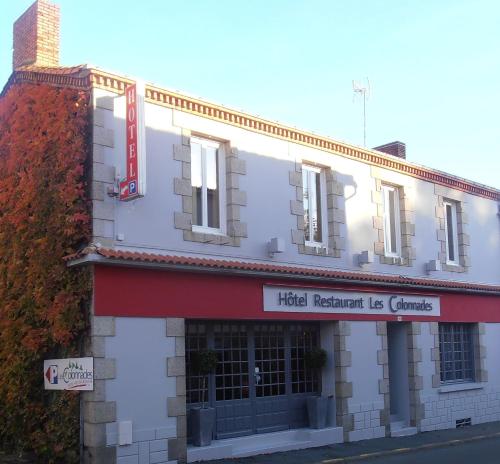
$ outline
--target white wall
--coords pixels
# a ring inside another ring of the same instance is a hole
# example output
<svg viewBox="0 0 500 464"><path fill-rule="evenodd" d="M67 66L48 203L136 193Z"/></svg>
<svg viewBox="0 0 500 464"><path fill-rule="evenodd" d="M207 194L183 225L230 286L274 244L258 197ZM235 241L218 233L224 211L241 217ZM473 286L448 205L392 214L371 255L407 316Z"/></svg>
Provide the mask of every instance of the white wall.
<svg viewBox="0 0 500 464"><path fill-rule="evenodd" d="M380 412L384 407L383 395L379 393L379 379L383 379L383 367L377 363L377 351L382 349L381 342L381 337L376 334L376 322L350 322L351 334L346 340L346 349L352 353L352 361L351 366L348 370L348 381L352 381L353 389L353 396L347 400L349 412L354 414L354 431L349 433L349 440L354 441L385 436L385 428L380 426Z"/></svg>
<svg viewBox="0 0 500 464"><path fill-rule="evenodd" d="M104 203L109 206L114 205L114 234L124 234L125 240L115 244L122 247L150 249L149 251L203 254L346 269L360 269L356 264L356 255L364 250L373 250L377 232L372 226L372 217L376 211L371 197L374 182L367 164L206 119L149 103L146 105L147 143L147 197L126 203L106 196ZM181 230L175 229L173 223L174 211L181 212L181 197L173 193L173 179L181 176L181 163L173 160L173 144L181 144L181 127L230 141L239 151L239 158L246 160L247 174L240 176L240 189L247 192L248 205L241 208L241 220L248 225L248 238L243 238L241 248L188 242L183 240ZM303 159L331 167L345 186L345 205L346 223L341 230L347 242L341 258L322 257L298 254L297 245L291 244L291 229L296 229L296 218L290 214L290 200L295 199L295 188L289 185L289 172ZM500 283L500 236L496 202L467 194L472 266L467 274L436 272L432 277L496 283ZM433 184L411 178L414 192L416 216L416 235L413 240L418 252L412 267L379 264L377 258L375 263L364 268L369 271L416 276L425 275L425 263L437 257L440 245L436 238L435 197ZM105 126L114 130L114 148L103 148L104 162L115 167L122 177L125 173L123 102L115 98L114 120L107 111ZM274 236L285 238L286 251L272 259L267 255L266 244ZM97 96L107 93L96 89Z"/></svg>

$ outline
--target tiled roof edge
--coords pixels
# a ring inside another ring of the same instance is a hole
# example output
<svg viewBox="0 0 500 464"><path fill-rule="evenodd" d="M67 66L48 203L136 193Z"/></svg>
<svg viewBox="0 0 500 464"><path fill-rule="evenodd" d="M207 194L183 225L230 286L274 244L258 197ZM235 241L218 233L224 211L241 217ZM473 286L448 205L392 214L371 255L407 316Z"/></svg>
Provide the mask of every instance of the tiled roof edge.
<svg viewBox="0 0 500 464"><path fill-rule="evenodd" d="M399 286L398 285L421 287L436 289L471 291L500 295L500 286L456 281L419 278L403 276L314 268L242 261L205 258L147 253L92 246L90 246L79 252L65 257L65 261L70 265L77 263L81 264L86 262L85 258L92 255L104 258L98 261L103 264L130 263L138 263L156 265L166 265L192 268L193 270L202 268L221 271L240 271L252 273L259 273L272 274L278 276L294 276L298 278L314 278L335 279L375 285L380 284Z"/></svg>

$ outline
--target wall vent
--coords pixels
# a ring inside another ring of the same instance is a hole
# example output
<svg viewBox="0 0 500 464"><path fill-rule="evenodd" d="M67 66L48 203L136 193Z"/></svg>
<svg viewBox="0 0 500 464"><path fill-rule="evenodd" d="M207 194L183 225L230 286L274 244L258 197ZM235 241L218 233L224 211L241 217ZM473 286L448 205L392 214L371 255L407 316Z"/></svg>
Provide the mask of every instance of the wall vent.
<svg viewBox="0 0 500 464"><path fill-rule="evenodd" d="M456 420L456 428L460 428L468 426L471 426L471 418L463 418L465 419L460 419Z"/></svg>

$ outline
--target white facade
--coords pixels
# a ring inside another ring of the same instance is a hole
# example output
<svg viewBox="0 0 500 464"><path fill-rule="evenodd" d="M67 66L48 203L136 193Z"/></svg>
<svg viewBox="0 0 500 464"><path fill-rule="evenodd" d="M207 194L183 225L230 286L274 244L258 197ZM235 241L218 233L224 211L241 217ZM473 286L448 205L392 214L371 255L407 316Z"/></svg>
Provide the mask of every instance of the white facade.
<svg viewBox="0 0 500 464"><path fill-rule="evenodd" d="M113 90L94 88L93 203L94 246L118 253L114 259L105 254L92 263L161 269L161 257L214 258L223 268L225 261L315 270L353 272L357 275L404 276L415 282L433 280L426 293L443 298L446 282L461 282L464 296L469 284L498 297L500 281L500 247L498 190L496 199L403 173L396 165L412 166L400 158L391 170L392 156L376 153L383 163L367 162L358 157L320 149L216 119L196 111L159 103L150 94L145 106L147 195L125 203L112 194L125 174L125 99ZM186 419L189 415L189 371L186 376L185 356L189 348L187 325L202 320L207 331L214 331L222 313L205 310L202 296L195 317L166 304L162 305L142 294L133 310L113 307L109 300L95 312L94 325L110 323L112 328L97 335L103 338L102 362L114 365L108 377L104 376L101 401L116 409L105 418L105 442L88 440L86 446L100 445L116 451L114 457L119 464L188 461L247 455L347 441L401 435L456 426L470 419L472 424L500 419L500 379L498 375L500 323L483 316L471 319L450 318L455 300L444 301L445 311L436 319L388 316L380 319L357 317L323 318L316 314L320 344L328 353L328 364L323 370L320 391L329 398L327 428L320 432L292 425L271 435L241 433L241 437L223 439L216 432L211 446L199 449L186 442ZM218 231L193 226L190 141L195 138L220 144L217 182L218 198L208 207L211 186L203 192L205 208L220 207ZM444 382L440 370L440 325L455 322L475 340L469 354L474 357L471 382ZM306 201L309 209L316 204L318 210L305 217L302 184L302 164L318 174L316 193ZM230 316L256 334L260 316L251 317L236 305ZM333 277L322 281L291 284L311 288L336 287ZM454 235L450 235L445 202L455 205ZM302 222L313 221L319 235L317 240L308 240ZM287 333L304 318L290 316L278 322ZM119 429L132 424L132 441L122 445ZM403 293L424 292L416 283L396 290ZM448 244L454 238L455 264L446 255ZM415 171L453 179L445 174L414 166ZM387 252L391 238L386 229L392 228L394 250ZM138 253L135 263L128 261L127 252ZM269 243L274 237L276 250L270 254ZM127 292L126 282L116 292ZM192 293L197 292L194 273ZM157 296L169 300L169 292ZM227 269L225 276L238 275Z"/></svg>

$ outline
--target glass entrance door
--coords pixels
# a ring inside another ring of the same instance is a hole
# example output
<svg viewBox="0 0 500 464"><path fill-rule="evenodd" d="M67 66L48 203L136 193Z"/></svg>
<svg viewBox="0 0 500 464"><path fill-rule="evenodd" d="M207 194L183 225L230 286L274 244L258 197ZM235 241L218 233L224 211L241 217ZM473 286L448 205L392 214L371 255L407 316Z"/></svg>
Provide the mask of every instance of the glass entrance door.
<svg viewBox="0 0 500 464"><path fill-rule="evenodd" d="M306 369L304 365L304 352L312 347L319 345L319 332L317 324L288 323L186 322L186 372L187 402L188 408L201 405L203 398L211 406L216 408L215 438L225 438L307 426L306 405L306 397L319 391L319 380L316 374ZM210 375L205 389L202 380L192 369L190 359L193 353L206 348L214 349L219 357L215 373Z"/></svg>

